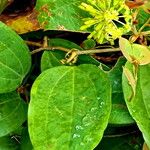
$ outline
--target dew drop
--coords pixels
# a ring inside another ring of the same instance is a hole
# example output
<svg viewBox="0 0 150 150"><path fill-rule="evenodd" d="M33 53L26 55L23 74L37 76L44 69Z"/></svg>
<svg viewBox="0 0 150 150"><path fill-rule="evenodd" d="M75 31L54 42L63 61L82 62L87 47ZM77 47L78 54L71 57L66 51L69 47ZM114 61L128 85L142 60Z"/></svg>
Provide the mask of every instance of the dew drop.
<svg viewBox="0 0 150 150"><path fill-rule="evenodd" d="M91 112L93 112L97 111L97 107L93 107L92 109L91 107Z"/></svg>
<svg viewBox="0 0 150 150"><path fill-rule="evenodd" d="M80 135L78 134L73 134L73 138L80 138Z"/></svg>
<svg viewBox="0 0 150 150"><path fill-rule="evenodd" d="M82 120L83 125L86 126L90 126L92 123L92 119L90 115L88 113Z"/></svg>
<svg viewBox="0 0 150 150"><path fill-rule="evenodd" d="M114 81L114 84L117 85L118 85L118 81Z"/></svg>
<svg viewBox="0 0 150 150"><path fill-rule="evenodd" d="M100 106L98 107L102 108L105 103L104 102L100 102Z"/></svg>
<svg viewBox="0 0 150 150"><path fill-rule="evenodd" d="M101 101L100 105L104 105L106 103L102 102Z"/></svg>
<svg viewBox="0 0 150 150"><path fill-rule="evenodd" d="M82 142L79 144L82 146L86 145Z"/></svg>
<svg viewBox="0 0 150 150"><path fill-rule="evenodd" d="M92 141L94 139L90 136L88 135L84 137L83 141L87 143Z"/></svg>
<svg viewBox="0 0 150 150"><path fill-rule="evenodd" d="M83 127L79 125L78 124L75 128L77 129L75 130L83 130Z"/></svg>
<svg viewBox="0 0 150 150"><path fill-rule="evenodd" d="M100 100L102 98L98 97L97 96L97 100Z"/></svg>
<svg viewBox="0 0 150 150"><path fill-rule="evenodd" d="M135 113L137 111L133 109L132 108L132 112Z"/></svg>

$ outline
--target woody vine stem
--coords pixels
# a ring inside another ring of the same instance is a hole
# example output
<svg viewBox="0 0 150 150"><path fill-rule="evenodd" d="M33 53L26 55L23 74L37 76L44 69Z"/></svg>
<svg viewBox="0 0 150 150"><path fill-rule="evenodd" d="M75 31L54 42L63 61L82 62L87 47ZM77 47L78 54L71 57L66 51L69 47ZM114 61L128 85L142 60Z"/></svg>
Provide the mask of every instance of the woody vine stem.
<svg viewBox="0 0 150 150"><path fill-rule="evenodd" d="M76 49L68 49L63 47L55 46L50 47L52 46L47 46L47 42L46 44L44 40L44 43L42 44L36 42L26 41L27 44L32 46L41 47L39 48L38 48L32 51L31 54L33 54L46 50L51 50L49 51L58 50L63 51L67 53L71 52L71 51L76 53L76 55L90 54L99 53L104 53L113 52L117 52L121 50L118 48L114 48L100 49L96 49L82 50L83 51Z"/></svg>

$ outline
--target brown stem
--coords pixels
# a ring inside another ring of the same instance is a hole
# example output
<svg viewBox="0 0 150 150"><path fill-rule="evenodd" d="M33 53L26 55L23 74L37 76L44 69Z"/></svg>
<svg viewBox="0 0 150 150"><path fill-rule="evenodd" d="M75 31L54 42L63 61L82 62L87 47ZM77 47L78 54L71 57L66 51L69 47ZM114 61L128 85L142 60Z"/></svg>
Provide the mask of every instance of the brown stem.
<svg viewBox="0 0 150 150"><path fill-rule="evenodd" d="M96 49L90 50L78 51L78 55L87 54L101 53L115 52L117 52L121 50L118 48L111 49L113 48L110 49L110 48L107 49Z"/></svg>
<svg viewBox="0 0 150 150"><path fill-rule="evenodd" d="M43 45L41 43L37 42L29 41L25 41L26 44L31 46L42 47Z"/></svg>
<svg viewBox="0 0 150 150"><path fill-rule="evenodd" d="M120 51L120 49L118 48L109 49L111 48L107 49L100 49L86 50L81 51L79 50L73 50L76 51L77 55L89 54L100 53L116 52ZM33 54L38 53L38 52L46 50L58 50L66 52L69 52L73 49L69 49L62 47L58 47L60 46L56 47L42 47L34 50L30 53Z"/></svg>
<svg viewBox="0 0 150 150"><path fill-rule="evenodd" d="M69 52L71 50L66 48L60 47L42 47L37 49L36 49L31 52L31 54L33 54L37 53L41 51L48 50L52 50L50 51L55 50L60 50L65 52Z"/></svg>

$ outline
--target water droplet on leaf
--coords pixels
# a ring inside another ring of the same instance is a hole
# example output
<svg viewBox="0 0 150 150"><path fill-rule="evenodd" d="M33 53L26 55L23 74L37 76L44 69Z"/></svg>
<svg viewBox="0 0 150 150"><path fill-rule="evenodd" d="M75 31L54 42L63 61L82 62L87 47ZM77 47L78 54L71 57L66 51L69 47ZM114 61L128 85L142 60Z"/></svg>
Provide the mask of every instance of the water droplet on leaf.
<svg viewBox="0 0 150 150"><path fill-rule="evenodd" d="M91 107L91 112L93 112L97 111L97 107L93 107L92 109Z"/></svg>
<svg viewBox="0 0 150 150"><path fill-rule="evenodd" d="M92 123L92 119L90 115L88 114L83 118L82 122L84 126L90 126Z"/></svg>
<svg viewBox="0 0 150 150"><path fill-rule="evenodd" d="M79 144L82 146L86 145L82 142Z"/></svg>
<svg viewBox="0 0 150 150"><path fill-rule="evenodd" d="M102 98L98 97L97 96L97 100L100 100Z"/></svg>
<svg viewBox="0 0 150 150"><path fill-rule="evenodd" d="M78 134L73 134L73 138L80 138L80 135Z"/></svg>
<svg viewBox="0 0 150 150"><path fill-rule="evenodd" d="M83 130L83 127L79 125L78 124L75 128L77 129L75 130Z"/></svg>
<svg viewBox="0 0 150 150"><path fill-rule="evenodd" d="M94 139L90 136L88 135L84 137L83 141L87 143L92 141Z"/></svg>

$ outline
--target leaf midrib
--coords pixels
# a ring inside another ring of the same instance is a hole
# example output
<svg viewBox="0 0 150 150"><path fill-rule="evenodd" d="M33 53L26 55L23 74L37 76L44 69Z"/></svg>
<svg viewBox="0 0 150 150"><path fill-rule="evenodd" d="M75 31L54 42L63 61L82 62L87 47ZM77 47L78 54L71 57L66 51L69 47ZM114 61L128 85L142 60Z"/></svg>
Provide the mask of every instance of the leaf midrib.
<svg viewBox="0 0 150 150"><path fill-rule="evenodd" d="M22 75L24 71L22 70L24 70L23 67L23 66L20 60L12 50L4 43L0 41L1 46L2 45L15 56L19 63L22 71Z"/></svg>
<svg viewBox="0 0 150 150"><path fill-rule="evenodd" d="M21 100L20 99L16 99L16 101L20 101L17 106L16 108L15 106L15 109L5 117L1 119L0 118L0 122L7 118L13 114L14 114L21 104Z"/></svg>
<svg viewBox="0 0 150 150"><path fill-rule="evenodd" d="M89 74L85 74L85 71L82 70L79 71L83 72L88 79L91 83L93 85L94 88L94 91L95 91L95 97L97 97L97 90L96 90L97 89L94 83L90 77L90 75ZM72 122L72 126L71 126L72 128L71 129L70 135L71 135L70 137L70 143L69 143L69 147L72 143L71 143L71 140L73 135L72 134L73 133L73 130L74 128L73 127L74 127L74 121L73 121L74 117L72 117L72 121L71 122ZM72 101L73 101L73 104L72 104L72 116L73 116L74 113L74 96L73 96L73 98L72 98L73 100ZM75 82L75 71L73 70L73 85L74 85ZM72 93L74 93L75 91L74 89L75 89L75 86L73 86L73 92ZM70 149L70 147L68 149ZM73 94L74 95L74 94Z"/></svg>

